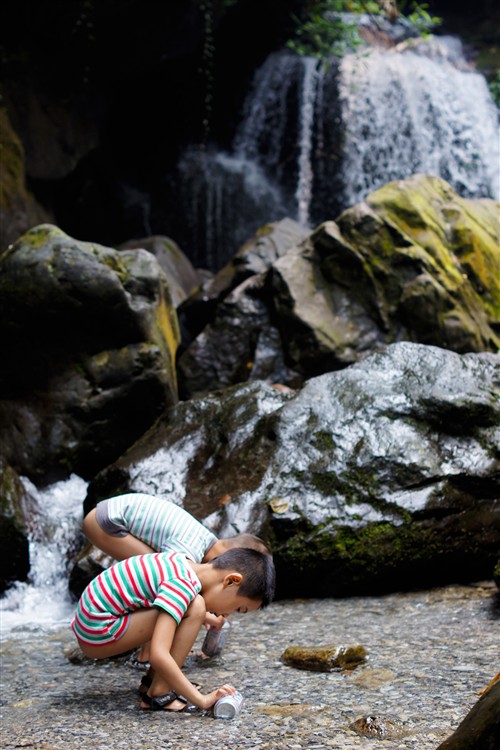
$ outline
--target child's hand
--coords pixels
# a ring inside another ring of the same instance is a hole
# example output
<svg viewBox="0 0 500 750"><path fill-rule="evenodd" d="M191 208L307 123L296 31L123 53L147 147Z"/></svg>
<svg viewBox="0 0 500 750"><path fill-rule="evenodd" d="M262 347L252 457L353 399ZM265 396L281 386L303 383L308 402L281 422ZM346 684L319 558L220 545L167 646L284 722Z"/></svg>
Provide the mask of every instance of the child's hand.
<svg viewBox="0 0 500 750"><path fill-rule="evenodd" d="M212 613L207 611L204 623L207 629L212 628L216 630L220 630L224 623L226 619L222 616L217 616Z"/></svg>
<svg viewBox="0 0 500 750"><path fill-rule="evenodd" d="M235 694L237 691L235 687L228 684L226 684L221 687L217 689L206 695L203 695L203 705L200 704L200 708L207 709L211 708L218 700L226 695Z"/></svg>

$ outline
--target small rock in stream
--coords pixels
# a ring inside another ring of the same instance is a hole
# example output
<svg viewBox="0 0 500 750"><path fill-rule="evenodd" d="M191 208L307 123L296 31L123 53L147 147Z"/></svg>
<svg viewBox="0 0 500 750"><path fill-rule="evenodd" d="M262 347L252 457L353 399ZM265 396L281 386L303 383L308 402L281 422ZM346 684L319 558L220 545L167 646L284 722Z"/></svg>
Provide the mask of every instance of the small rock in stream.
<svg viewBox="0 0 500 750"><path fill-rule="evenodd" d="M401 723L388 719L384 719L374 716L367 716L358 719L349 726L352 729L361 736L369 738L380 739L397 739L407 734Z"/></svg>
<svg viewBox="0 0 500 750"><path fill-rule="evenodd" d="M281 659L286 665L305 670L330 672L336 670L351 670L364 663L367 655L366 649L361 645L344 646L326 645L324 646L294 646L288 647L282 655Z"/></svg>

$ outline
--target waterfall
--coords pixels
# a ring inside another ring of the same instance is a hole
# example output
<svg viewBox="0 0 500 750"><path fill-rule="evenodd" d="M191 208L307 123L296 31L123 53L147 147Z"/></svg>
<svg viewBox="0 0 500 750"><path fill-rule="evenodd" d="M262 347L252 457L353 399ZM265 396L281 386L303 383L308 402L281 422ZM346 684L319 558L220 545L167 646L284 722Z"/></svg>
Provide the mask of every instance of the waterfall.
<svg viewBox="0 0 500 750"><path fill-rule="evenodd" d="M184 235L177 235L180 244L191 248L190 258L195 265L217 270L236 253L243 243L249 239L257 229L268 222L283 218L289 213L283 201L280 189L264 172L257 162L242 155L193 147L184 153L178 165L180 190L179 195L185 219Z"/></svg>
<svg viewBox="0 0 500 750"><path fill-rule="evenodd" d="M457 40L443 38L439 41L418 44L415 48L404 45L390 50L373 50L361 57L352 54L345 57L341 64L340 87L343 123L345 127L342 172L345 205L350 206L362 200L370 192L388 182L406 177L417 172L443 177L462 197L499 197L499 162L496 109L489 92L484 77L467 68Z"/></svg>
<svg viewBox="0 0 500 750"><path fill-rule="evenodd" d="M26 477L21 480L34 505L30 512L29 525L31 529L29 536L30 571L28 583L17 582L0 598L0 612L2 631L22 630L33 627L55 627L70 620L74 607L68 592L68 574L80 539L83 503L87 489L87 482L73 474L68 480L57 483L40 492Z"/></svg>
<svg viewBox="0 0 500 750"><path fill-rule="evenodd" d="M391 49L371 48L330 61L326 68L314 58L302 57L283 50L270 55L256 72L230 152L189 150L181 160L179 177L186 223L192 232L185 245L194 249L196 262L218 270L261 225L288 216L311 228L328 219L335 219L341 211L363 200L367 194L384 184L420 172L442 177L463 197L499 197L498 150L498 115L484 77L468 66L459 39L444 37L401 43Z"/></svg>
<svg viewBox="0 0 500 750"><path fill-rule="evenodd" d="M309 213L312 199L313 185L312 151L313 143L313 132L315 116L315 105L318 94L319 83L322 79L323 65L313 58L305 58L304 63L304 74L302 84L302 90L301 105L299 109L300 115L299 149L298 162L298 173L296 193L297 209L297 220L305 226L309 226L310 222ZM320 107L317 112L322 112Z"/></svg>

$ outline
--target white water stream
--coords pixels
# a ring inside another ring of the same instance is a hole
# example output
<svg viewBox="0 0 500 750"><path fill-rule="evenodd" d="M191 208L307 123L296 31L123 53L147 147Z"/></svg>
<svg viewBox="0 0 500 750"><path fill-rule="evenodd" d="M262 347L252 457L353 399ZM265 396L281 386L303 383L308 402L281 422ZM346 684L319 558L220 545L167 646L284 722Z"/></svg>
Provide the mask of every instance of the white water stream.
<svg viewBox="0 0 500 750"><path fill-rule="evenodd" d="M0 624L2 633L42 628L47 629L56 628L70 621L74 608L68 590L68 572L73 561L72 556L79 538L83 511L83 503L87 490L87 482L73 474L68 480L59 482L40 492L29 480L23 478L23 484L34 505L30 519L32 528L29 543L30 567L29 582L17 582L0 598Z"/></svg>

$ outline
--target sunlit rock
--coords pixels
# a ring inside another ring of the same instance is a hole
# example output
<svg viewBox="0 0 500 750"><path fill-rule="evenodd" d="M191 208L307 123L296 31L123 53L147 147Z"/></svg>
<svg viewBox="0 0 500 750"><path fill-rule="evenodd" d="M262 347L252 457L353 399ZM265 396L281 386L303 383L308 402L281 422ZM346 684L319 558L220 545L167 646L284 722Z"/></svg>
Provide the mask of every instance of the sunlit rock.
<svg viewBox="0 0 500 750"><path fill-rule="evenodd" d="M379 349L393 341L410 340L439 346L456 351L497 351L500 341L496 332L500 322L500 252L498 246L498 204L491 200L468 200L460 198L442 179L419 175L400 182L389 184L368 196L365 202L345 211L335 222L327 222L316 229L305 247L292 250L272 266L275 301L284 348L291 365L308 375L333 370L358 360L365 352Z"/></svg>
<svg viewBox="0 0 500 750"><path fill-rule="evenodd" d="M342 370L310 379L300 391L287 391L253 381L180 404L169 411L126 455L99 475L90 486L86 504L87 512L101 498L126 491L151 492L183 505L222 537L249 530L269 540L273 548L281 596L330 596L402 589L461 580L479 580L492 577L500 543L500 510L498 474L500 356L490 353L459 354L439 348L403 341Z"/></svg>

